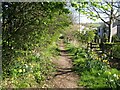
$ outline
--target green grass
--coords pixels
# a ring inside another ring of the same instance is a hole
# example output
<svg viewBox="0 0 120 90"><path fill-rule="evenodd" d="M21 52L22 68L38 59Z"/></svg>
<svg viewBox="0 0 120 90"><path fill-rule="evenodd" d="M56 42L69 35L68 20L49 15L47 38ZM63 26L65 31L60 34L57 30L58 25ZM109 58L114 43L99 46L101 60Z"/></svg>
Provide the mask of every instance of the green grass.
<svg viewBox="0 0 120 90"><path fill-rule="evenodd" d="M17 52L18 53L16 57L12 58L13 62L8 66L6 67L9 67L6 72L6 69L4 69L3 76L4 74L3 78L2 87L5 88L10 87L8 86L12 87L17 88L22 88L39 87L43 87L44 83L45 85L45 81L49 76L53 76L52 75L51 73L55 71L54 65L53 65L51 61L52 57L56 56L59 52L57 52L56 48L57 48L56 44L52 44L50 45L43 51L41 52L43 53L31 53L33 52L29 53L24 51L25 52L21 51ZM27 54L27 55L25 54L26 52ZM10 73L7 73L8 72Z"/></svg>
<svg viewBox="0 0 120 90"><path fill-rule="evenodd" d="M73 70L80 76L79 85L82 86L92 88L120 88L120 71L119 71L116 69L111 68L108 64L109 61L104 58L103 59L98 57L98 55L92 51L89 51L89 52L83 48L79 48L75 47L70 44L66 44L66 48L70 51L67 52L74 55L72 57L73 63L73 67L74 65Z"/></svg>

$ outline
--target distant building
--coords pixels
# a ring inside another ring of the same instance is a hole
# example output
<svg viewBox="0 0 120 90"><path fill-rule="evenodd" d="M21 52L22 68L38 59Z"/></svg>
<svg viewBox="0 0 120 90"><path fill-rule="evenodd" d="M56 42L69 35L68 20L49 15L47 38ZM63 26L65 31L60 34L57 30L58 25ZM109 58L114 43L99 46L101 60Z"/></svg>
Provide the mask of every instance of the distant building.
<svg viewBox="0 0 120 90"><path fill-rule="evenodd" d="M100 38L100 39L104 40L106 36L108 39L109 33L109 29L108 25L102 24L99 28L98 26L98 30L97 33ZM112 32L111 30L112 34L112 38L115 34L116 35L120 38L120 22L116 21L113 25Z"/></svg>
<svg viewBox="0 0 120 90"><path fill-rule="evenodd" d="M102 25L98 27L98 29L97 33L101 40L104 40L106 35L107 38L109 35L109 26L103 23L100 24ZM118 21L117 19L113 24L112 31L111 30L112 34L112 38L115 34L116 35L120 38L120 17ZM118 15L120 15L120 9L118 9L118 13L119 11Z"/></svg>

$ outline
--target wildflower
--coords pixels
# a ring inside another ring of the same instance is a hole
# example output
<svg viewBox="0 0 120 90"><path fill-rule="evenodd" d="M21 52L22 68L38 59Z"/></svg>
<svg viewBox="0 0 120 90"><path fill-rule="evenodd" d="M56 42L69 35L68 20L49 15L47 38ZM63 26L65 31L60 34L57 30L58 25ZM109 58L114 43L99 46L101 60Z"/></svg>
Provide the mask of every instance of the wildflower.
<svg viewBox="0 0 120 90"><path fill-rule="evenodd" d="M108 56L105 54L102 55L106 58Z"/></svg>
<svg viewBox="0 0 120 90"><path fill-rule="evenodd" d="M110 64L108 61L107 64Z"/></svg>
<svg viewBox="0 0 120 90"><path fill-rule="evenodd" d="M104 63L105 61L105 63L109 61L107 60L103 60Z"/></svg>
<svg viewBox="0 0 120 90"><path fill-rule="evenodd" d="M22 71L22 69L19 69L20 74Z"/></svg>
<svg viewBox="0 0 120 90"><path fill-rule="evenodd" d="M111 79L110 82L111 82L115 81Z"/></svg>
<svg viewBox="0 0 120 90"><path fill-rule="evenodd" d="M116 74L113 75L113 76L118 79L119 79L118 75Z"/></svg>
<svg viewBox="0 0 120 90"><path fill-rule="evenodd" d="M25 64L25 67L28 68L28 66L29 65Z"/></svg>
<svg viewBox="0 0 120 90"><path fill-rule="evenodd" d="M112 76L117 77L117 75L115 74Z"/></svg>
<svg viewBox="0 0 120 90"><path fill-rule="evenodd" d="M23 69L23 72L25 72L25 69Z"/></svg>
<svg viewBox="0 0 120 90"><path fill-rule="evenodd" d="M110 58L113 59L113 57Z"/></svg>

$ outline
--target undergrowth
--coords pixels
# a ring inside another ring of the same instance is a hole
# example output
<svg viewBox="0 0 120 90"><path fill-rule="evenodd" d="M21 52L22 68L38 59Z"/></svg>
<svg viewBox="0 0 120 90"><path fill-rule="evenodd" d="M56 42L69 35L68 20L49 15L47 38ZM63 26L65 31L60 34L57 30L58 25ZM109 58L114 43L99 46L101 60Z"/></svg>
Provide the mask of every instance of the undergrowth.
<svg viewBox="0 0 120 90"><path fill-rule="evenodd" d="M51 72L54 72L55 70L54 66L51 61L54 56L58 54L56 49L57 47L57 46L54 42L53 44L48 46L44 51L41 52L43 53L33 52L35 51L31 52L23 52L17 51L16 54L17 56L14 58L12 58L13 62L10 63L8 67L9 67L9 70L6 71L6 73L4 69L3 75L7 75L5 76L3 76L2 87L4 88L8 87L21 88L38 87L44 87L45 81L49 76L52 76Z"/></svg>
<svg viewBox="0 0 120 90"><path fill-rule="evenodd" d="M69 54L72 54L73 66L73 71L74 71L80 76L79 85L82 86L92 88L120 88L120 71L116 70L118 69L112 68L110 67L109 62L107 59L107 56L104 54L102 54L102 58L99 58L97 54L94 52L90 50L85 50L85 49L80 47L76 47L74 46L70 43L68 44L67 42L66 46L66 50L67 49Z"/></svg>

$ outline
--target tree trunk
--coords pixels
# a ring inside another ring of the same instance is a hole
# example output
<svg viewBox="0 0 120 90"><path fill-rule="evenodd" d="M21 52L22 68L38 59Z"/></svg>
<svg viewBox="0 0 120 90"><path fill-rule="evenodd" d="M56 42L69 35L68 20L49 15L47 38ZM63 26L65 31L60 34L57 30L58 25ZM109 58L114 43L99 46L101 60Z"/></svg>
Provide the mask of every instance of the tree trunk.
<svg viewBox="0 0 120 90"><path fill-rule="evenodd" d="M109 35L108 39L111 44L112 41L112 29L114 21L114 19L113 15L114 17L113 12L113 0L111 2L111 7L112 5L111 10L110 20L109 27Z"/></svg>
<svg viewBox="0 0 120 90"><path fill-rule="evenodd" d="M112 40L112 31L113 23L112 21L109 25L109 33L108 40L111 44Z"/></svg>

